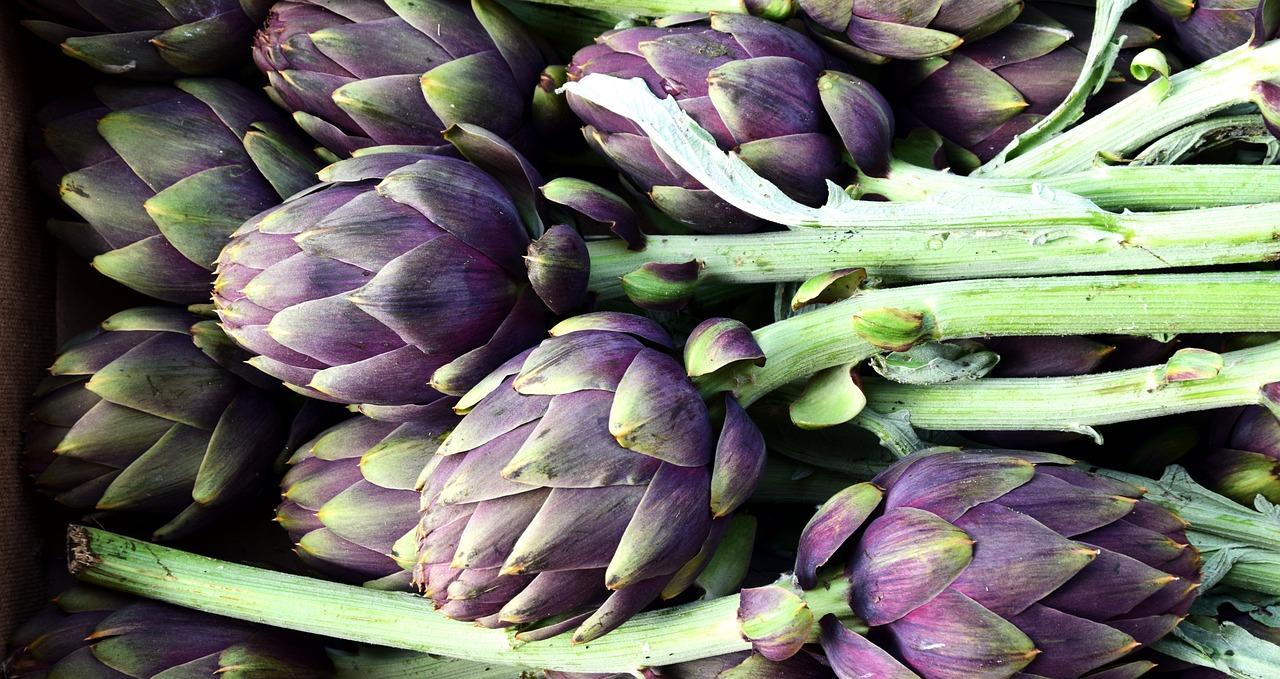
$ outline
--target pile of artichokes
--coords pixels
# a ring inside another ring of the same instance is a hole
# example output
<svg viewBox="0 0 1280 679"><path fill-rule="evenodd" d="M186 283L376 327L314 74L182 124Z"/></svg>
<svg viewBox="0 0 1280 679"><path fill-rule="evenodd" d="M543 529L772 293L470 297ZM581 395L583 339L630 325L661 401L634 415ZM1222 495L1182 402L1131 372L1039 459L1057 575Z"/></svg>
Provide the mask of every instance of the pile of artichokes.
<svg viewBox="0 0 1280 679"><path fill-rule="evenodd" d="M1280 11L1271 0L1210 4L974 0L282 0L278 2L24 0L14 13L36 38L24 48L73 76L35 116L29 164L56 240L117 290L121 306L77 319L31 404L22 457L50 526L68 525L67 567L77 580L9 638L5 677L758 677L910 679L1122 679L1153 676L1280 678L1280 153ZM70 288L59 299L102 299Z"/></svg>

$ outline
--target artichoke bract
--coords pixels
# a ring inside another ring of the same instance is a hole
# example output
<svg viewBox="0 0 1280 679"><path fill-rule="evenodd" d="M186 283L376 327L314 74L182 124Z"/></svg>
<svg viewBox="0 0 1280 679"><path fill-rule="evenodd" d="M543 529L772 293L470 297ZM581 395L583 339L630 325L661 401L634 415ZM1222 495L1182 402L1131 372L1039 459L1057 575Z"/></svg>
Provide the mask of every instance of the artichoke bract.
<svg viewBox="0 0 1280 679"><path fill-rule="evenodd" d="M62 504L83 511L136 512L160 517L165 523L155 533L157 538L177 538L199 528L237 499L258 488L275 457L284 449L287 432L286 412L274 397L245 378L270 382L241 363L243 356L213 323L177 309L144 307L121 312L102 322L101 329L73 339L62 350L38 390L26 436L26 463L39 489Z"/></svg>
<svg viewBox="0 0 1280 679"><path fill-rule="evenodd" d="M827 46L844 57L874 63L882 63L891 59L918 60L949 53L961 45L970 43L993 33L1018 17L1023 8L1022 0L920 0L912 2L889 2L882 0L855 3L851 0L796 0L813 32Z"/></svg>
<svg viewBox="0 0 1280 679"><path fill-rule="evenodd" d="M991 36L965 45L949 55L893 65L888 93L905 128L917 123L934 130L948 141L977 158L965 164L972 166L991 160L1015 138L1048 115L1067 97L1081 72L1090 40L1092 10L1045 2L1028 7L1016 21ZM1150 29L1123 21L1116 34L1125 38L1123 56L1131 56L1159 39ZM1100 95L1118 100L1138 88L1118 73Z"/></svg>
<svg viewBox="0 0 1280 679"><path fill-rule="evenodd" d="M535 639L575 628L574 641L585 642L607 633L660 596L673 596L691 583L715 547L730 514L753 490L764 462L764 440L743 409L726 396L715 419L676 358L670 355L671 338L651 320L626 314L599 312L575 317L551 329L552 337L493 372L458 404L467 414L449 435L421 475L422 505L415 581L447 616L491 626L528 625L559 615L564 619L526 633Z"/></svg>
<svg viewBox="0 0 1280 679"><path fill-rule="evenodd" d="M25 27L46 41L60 45L63 52L105 73L147 80L167 80L179 75L209 75L227 72L249 64L248 50L254 34L271 4L270 0L203 0L199 2L178 2L159 0L137 0L130 2L106 0L25 0L25 4L42 18L22 22Z"/></svg>
<svg viewBox="0 0 1280 679"><path fill-rule="evenodd" d="M296 544L299 557L313 568L328 575L382 589L410 589L410 575L416 558L414 533L417 526L420 495L416 488L417 476L431 458L444 434L456 423L456 417L450 414L404 423L388 423L361 416L352 417L328 429L300 447L288 462L292 466L281 482L283 498L276 517Z"/></svg>
<svg viewBox="0 0 1280 679"><path fill-rule="evenodd" d="M1119 669L1129 653L1162 637L1179 623L1198 593L1201 560L1198 551L1188 543L1183 519L1144 498L1142 489L1068 466L1072 460L1053 455L1015 451L959 451L921 451L891 466L869 483L852 486L822 505L801 536L795 571L803 588L819 585L817 569L847 545L847 576L852 610L869 628L882 631L892 643L877 647L830 615L822 620L821 643L838 675L859 676L855 669L878 668L876 676L935 679L986 677L1043 677L1132 676ZM744 592L741 614L745 619L777 596L777 586ZM778 640L761 638L755 644L767 648Z"/></svg>
<svg viewBox="0 0 1280 679"><path fill-rule="evenodd" d="M1252 507L1258 495L1273 503L1280 503L1280 419L1271 411L1262 407L1252 406L1227 410L1219 414L1216 420L1212 448L1205 452L1197 467L1198 476L1210 489Z"/></svg>
<svg viewBox="0 0 1280 679"><path fill-rule="evenodd" d="M330 401L362 405L363 412L383 418L409 419L421 410L439 411L442 393L461 394L503 361L537 342L547 327L548 311L529 284L523 259L538 215L520 209L533 204L536 173L502 140L477 130L469 139L485 143L513 172L489 174L473 163L440 155L400 151L367 153L333 164L320 173L323 184L245 222L219 256L213 300L225 331L239 344L255 354L250 363L304 395Z"/></svg>
<svg viewBox="0 0 1280 679"><path fill-rule="evenodd" d="M38 115L46 152L35 162L39 183L56 194L85 221L50 220L51 231L108 277L154 298L181 304L208 302L214 261L229 235L250 217L314 183L320 163L287 121L263 95L225 79L182 79L171 85L102 85L94 89L95 100L56 102Z"/></svg>
<svg viewBox="0 0 1280 679"><path fill-rule="evenodd" d="M827 181L840 178L842 143L824 109L828 96L844 91L819 86L826 60L818 46L798 31L755 17L714 13L709 19L656 27L637 27L608 32L575 55L567 71L572 81L596 72L621 78L642 78L657 97L670 97L716 139L722 150L734 150L750 167L800 202L819 206L827 196ZM702 232L741 232L757 230L767 224L728 205L663 154L633 122L571 94L568 103L586 124L584 131L588 141L652 198L664 212ZM863 94L879 100L879 96L867 86ZM841 112L827 105L833 117Z"/></svg>
<svg viewBox="0 0 1280 679"><path fill-rule="evenodd" d="M299 125L329 151L341 157L373 145L444 146L443 130L456 123L474 123L508 139L523 136L538 77L546 61L522 25L501 6L490 0L472 0L469 10L464 3L439 0L409 2L402 0L288 0L275 4L254 43L253 59L270 81L269 94L291 112Z"/></svg>
<svg viewBox="0 0 1280 679"><path fill-rule="evenodd" d="M51 605L20 626L12 640L14 651L4 666L5 676L15 679L34 679L38 677L72 677L83 679L186 677L252 677L263 679L323 678L335 672L322 646L313 639L299 634L189 610L81 584L59 594Z"/></svg>

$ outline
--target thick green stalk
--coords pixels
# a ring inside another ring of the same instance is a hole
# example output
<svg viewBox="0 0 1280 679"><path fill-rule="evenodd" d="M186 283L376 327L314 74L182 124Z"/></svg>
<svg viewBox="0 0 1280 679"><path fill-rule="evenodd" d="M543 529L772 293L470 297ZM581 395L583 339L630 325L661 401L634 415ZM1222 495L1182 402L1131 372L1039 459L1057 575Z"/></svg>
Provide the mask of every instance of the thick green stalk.
<svg viewBox="0 0 1280 679"><path fill-rule="evenodd" d="M750 649L739 630L736 595L640 614L598 640L574 646L567 634L536 642L518 642L509 631L482 628L470 623L449 620L434 610L431 601L408 593L385 592L282 573L217 560L87 527L72 526L68 532L71 573L82 581L210 613L347 640L520 667L590 672L626 672ZM838 577L831 586L804 593L805 600L817 619L826 614L849 615L847 582Z"/></svg>
<svg viewBox="0 0 1280 679"><path fill-rule="evenodd" d="M859 362L881 351L883 346L923 340L1012 335L1067 335L1104 333L1138 335L1199 332L1267 332L1280 330L1280 273L1203 273L1118 276L1091 276L963 281L867 291L847 300L761 328L754 335L766 355L766 364L721 371L696 380L704 393L732 390L743 405L749 404L782 385L826 368ZM916 328L903 328L914 319Z"/></svg>
<svg viewBox="0 0 1280 679"><path fill-rule="evenodd" d="M975 175L997 177L1040 177L1065 174L1090 168L1099 156L1123 158L1166 133L1232 106L1250 101L1256 82L1280 78L1280 41L1273 40L1257 48L1244 46L1204 62L1196 67L1150 83L1143 89L1072 129L1034 147L1025 153L999 165L980 168Z"/></svg>
<svg viewBox="0 0 1280 679"><path fill-rule="evenodd" d="M939 210L932 221L908 221L901 226L877 225L873 228L808 228L760 234L651 236L643 250L631 251L619 240L590 242L591 288L604 300L622 297L621 277L648 262L678 263L696 260L702 263L702 283L737 285L753 283L799 282L828 271L862 266L871 275L892 281L925 281L1159 269L1268 261L1280 256L1280 202L1175 212L1117 214L1064 206L1049 213L1006 211L981 213Z"/></svg>
<svg viewBox="0 0 1280 679"><path fill-rule="evenodd" d="M362 645L354 652L341 649L327 649L334 666L336 679L534 679L532 675L517 667L492 663L480 663L458 658L451 658L382 647Z"/></svg>
<svg viewBox="0 0 1280 679"><path fill-rule="evenodd" d="M894 201L919 201L958 191L987 190L1024 194L1048 188L1077 194L1108 210L1161 211L1274 202L1280 194L1280 166L1234 165L1176 165L1098 166L1076 172L1037 179L963 176L924 168L895 159L886 178L860 174L854 188L861 195L879 195Z"/></svg>
<svg viewBox="0 0 1280 679"><path fill-rule="evenodd" d="M906 412L913 426L933 430L1041 430L1086 431L1093 426L1158 417L1171 414L1237 406L1264 404L1263 385L1280 381L1280 342L1223 354L1223 367L1215 377L1163 383L1164 365L1078 376L1043 378L985 378L975 381L928 385L907 385L869 377L863 384L869 407L879 413ZM1250 306L1245 297L1238 301L1242 309Z"/></svg>

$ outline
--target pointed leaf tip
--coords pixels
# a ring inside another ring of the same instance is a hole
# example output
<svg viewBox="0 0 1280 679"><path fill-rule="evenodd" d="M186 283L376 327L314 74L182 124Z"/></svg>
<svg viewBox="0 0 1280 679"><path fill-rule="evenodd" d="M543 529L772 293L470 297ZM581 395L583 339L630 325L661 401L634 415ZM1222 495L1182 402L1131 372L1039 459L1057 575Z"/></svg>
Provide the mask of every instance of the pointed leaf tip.
<svg viewBox="0 0 1280 679"><path fill-rule="evenodd" d="M750 329L742 322L728 318L712 318L704 321L694 328L686 342L684 353L686 372L691 378L705 375L735 363L750 362L761 367L765 362L765 355Z"/></svg>
<svg viewBox="0 0 1280 679"><path fill-rule="evenodd" d="M530 244L525 259L529 280L540 299L557 315L565 315L582 305L587 296L590 272L590 261L586 243L575 229L565 225L553 225L539 238Z"/></svg>

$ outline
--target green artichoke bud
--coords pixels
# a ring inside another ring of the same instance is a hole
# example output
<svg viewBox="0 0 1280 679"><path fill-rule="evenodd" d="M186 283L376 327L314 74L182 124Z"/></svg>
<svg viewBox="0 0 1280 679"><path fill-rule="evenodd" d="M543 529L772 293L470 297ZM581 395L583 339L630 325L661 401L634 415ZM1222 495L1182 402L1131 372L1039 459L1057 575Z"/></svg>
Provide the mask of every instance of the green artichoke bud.
<svg viewBox="0 0 1280 679"><path fill-rule="evenodd" d="M836 53L853 60L882 63L891 59L920 60L945 54L993 33L1018 17L1023 8L1022 0L915 0L910 2L833 0L797 0L813 32Z"/></svg>
<svg viewBox="0 0 1280 679"><path fill-rule="evenodd" d="M212 322L172 308L142 307L115 314L102 323L101 328L76 338L65 345L36 394L26 438L26 463L39 489L62 504L83 511L136 512L158 516L165 524L156 531L156 538L176 538L196 530L243 496L260 488L270 464L284 448L287 432L286 412L273 396L251 382L270 382L242 363L243 356Z"/></svg>
<svg viewBox="0 0 1280 679"><path fill-rule="evenodd" d="M79 584L57 596L52 604L20 627L12 640L15 650L3 667L5 676L13 679L64 678L73 679L164 679L174 677L212 677L267 679L321 679L332 676L334 670L322 646L314 638L274 628L229 619Z"/></svg>
<svg viewBox="0 0 1280 679"><path fill-rule="evenodd" d="M1259 405L1223 411L1217 415L1210 447L1197 466L1198 476L1208 487L1245 505L1252 506L1257 496L1261 496L1270 502L1280 504L1280 421L1272 411ZM1273 390L1278 385L1269 385Z"/></svg>
<svg viewBox="0 0 1280 679"><path fill-rule="evenodd" d="M418 523L419 494L415 484L420 470L427 465L445 434L456 424L456 417L448 413L406 423L388 423L357 415L328 429L298 448L289 461L291 468L281 482L283 499L276 516L296 544L299 557L314 569L337 578L383 589L410 589L411 572L416 559L414 534Z"/></svg>
<svg viewBox="0 0 1280 679"><path fill-rule="evenodd" d="M26 0L22 3L28 6L42 18L22 22L25 27L44 40L61 46L63 52L105 73L147 80L169 80L178 75L208 75L228 72L248 64L248 51L254 32L265 17L271 2L267 0L202 0L198 2L163 0Z"/></svg>
<svg viewBox="0 0 1280 679"><path fill-rule="evenodd" d="M271 97L292 112L297 123L331 153L345 157L357 149L378 145L445 147L444 129L463 122L480 126L510 140L525 139L534 90L546 60L524 28L506 9L492 0L473 0L470 4L441 0L406 2L375 0L289 0L276 3L253 44L254 61L269 80Z"/></svg>
<svg viewBox="0 0 1280 679"><path fill-rule="evenodd" d="M39 183L59 196L83 221L51 220L50 230L105 275L153 298L180 304L208 302L214 262L226 239L248 218L314 183L319 161L264 96L226 79L182 79L171 85L103 85L94 89L94 101L57 101L38 115L46 153L36 161Z"/></svg>

